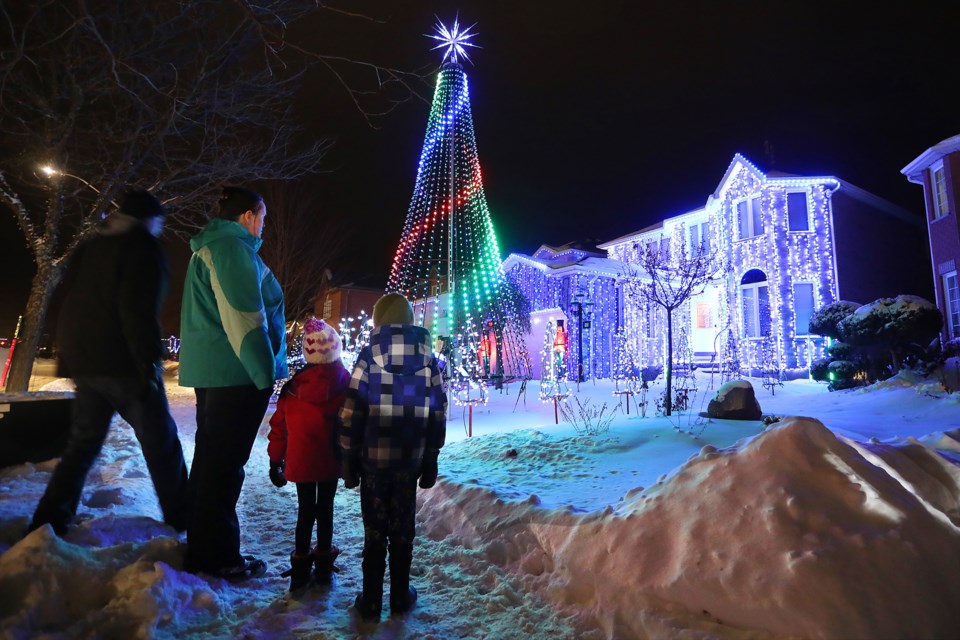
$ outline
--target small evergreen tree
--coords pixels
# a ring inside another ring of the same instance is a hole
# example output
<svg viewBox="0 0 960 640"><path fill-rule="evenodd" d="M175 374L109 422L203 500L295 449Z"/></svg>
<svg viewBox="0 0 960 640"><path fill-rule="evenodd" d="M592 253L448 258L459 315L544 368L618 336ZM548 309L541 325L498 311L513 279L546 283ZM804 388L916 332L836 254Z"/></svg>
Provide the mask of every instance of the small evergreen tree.
<svg viewBox="0 0 960 640"><path fill-rule="evenodd" d="M861 307L838 323L837 328L844 342L866 351L869 361L868 377L870 381L885 378L899 370L908 355L924 356L929 345L938 336L943 324L942 314L936 306L922 298L910 295L900 295L895 298L882 298Z"/></svg>
<svg viewBox="0 0 960 640"><path fill-rule="evenodd" d="M838 328L838 324L853 313L861 306L859 303L847 301L839 301L826 305L817 310L813 315L809 323L809 329L810 333L827 337L837 340L840 339L840 332Z"/></svg>

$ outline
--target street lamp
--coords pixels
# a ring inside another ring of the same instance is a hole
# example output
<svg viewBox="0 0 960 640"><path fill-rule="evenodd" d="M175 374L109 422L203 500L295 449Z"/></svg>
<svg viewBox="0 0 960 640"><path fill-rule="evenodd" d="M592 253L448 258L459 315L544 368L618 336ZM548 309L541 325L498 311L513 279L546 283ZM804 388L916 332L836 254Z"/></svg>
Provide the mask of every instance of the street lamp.
<svg viewBox="0 0 960 640"><path fill-rule="evenodd" d="M39 168L43 173L49 177L58 176L67 176L78 180L98 194L102 192L89 182L81 177L76 175L59 170L50 165L44 165Z"/></svg>
<svg viewBox="0 0 960 640"><path fill-rule="evenodd" d="M98 196L102 196L102 191L80 176L57 169L50 164L39 166L40 171L42 172L47 176L52 178L56 176L66 176L77 180L95 192ZM108 200L109 204L116 208L119 208L116 202L112 200ZM101 216L106 216L104 212Z"/></svg>

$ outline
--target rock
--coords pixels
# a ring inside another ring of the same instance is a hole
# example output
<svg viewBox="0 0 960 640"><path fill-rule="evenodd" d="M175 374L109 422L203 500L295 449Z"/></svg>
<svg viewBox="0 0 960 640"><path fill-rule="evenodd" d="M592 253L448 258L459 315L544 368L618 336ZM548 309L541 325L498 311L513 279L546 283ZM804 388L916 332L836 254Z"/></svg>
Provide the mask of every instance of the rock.
<svg viewBox="0 0 960 640"><path fill-rule="evenodd" d="M737 380L726 383L719 388L714 398L710 401L707 413L710 418L742 420L760 420L763 416L753 388L749 382L744 380Z"/></svg>

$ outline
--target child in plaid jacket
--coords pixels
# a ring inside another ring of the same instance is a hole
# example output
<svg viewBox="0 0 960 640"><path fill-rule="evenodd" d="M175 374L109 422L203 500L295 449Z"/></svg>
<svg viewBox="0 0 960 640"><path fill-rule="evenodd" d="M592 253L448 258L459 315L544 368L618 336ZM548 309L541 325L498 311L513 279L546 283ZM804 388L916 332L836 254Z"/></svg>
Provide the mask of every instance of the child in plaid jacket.
<svg viewBox="0 0 960 640"><path fill-rule="evenodd" d="M408 584L415 528L416 487L427 488L434 486L438 471L438 456L445 439L446 395L437 361L432 353L430 335L426 329L413 325L413 312L409 302L400 294L386 294L375 304L373 315L374 325L369 345L362 350L356 362L340 413L340 445L342 449L342 475L346 489L360 486L362 516L364 525L363 588L354 605L363 620L379 620L381 614L383 583L388 546L391 576L390 605L392 614L405 613L416 603L417 591Z"/></svg>

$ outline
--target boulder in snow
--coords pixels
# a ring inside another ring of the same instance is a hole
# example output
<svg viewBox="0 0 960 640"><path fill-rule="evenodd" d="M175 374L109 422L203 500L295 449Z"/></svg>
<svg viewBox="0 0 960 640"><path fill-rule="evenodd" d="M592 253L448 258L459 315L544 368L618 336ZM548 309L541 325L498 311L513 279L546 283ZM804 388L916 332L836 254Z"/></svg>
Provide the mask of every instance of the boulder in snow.
<svg viewBox="0 0 960 640"><path fill-rule="evenodd" d="M743 420L759 420L763 415L751 384L745 380L737 380L726 383L719 388L715 396L708 405L708 414L709 418Z"/></svg>

